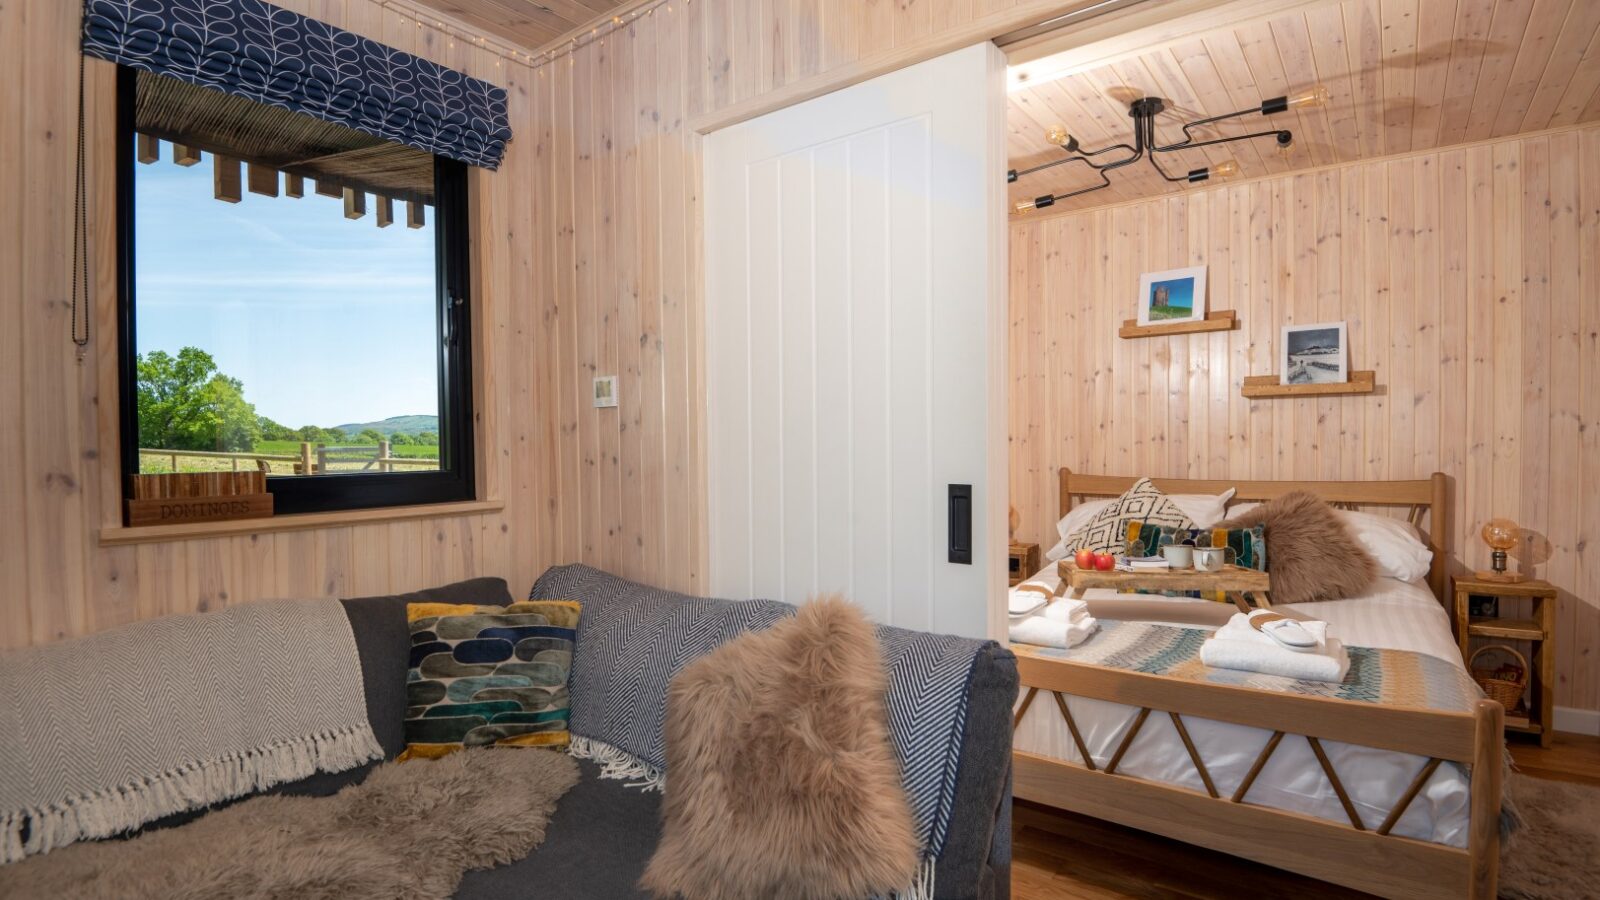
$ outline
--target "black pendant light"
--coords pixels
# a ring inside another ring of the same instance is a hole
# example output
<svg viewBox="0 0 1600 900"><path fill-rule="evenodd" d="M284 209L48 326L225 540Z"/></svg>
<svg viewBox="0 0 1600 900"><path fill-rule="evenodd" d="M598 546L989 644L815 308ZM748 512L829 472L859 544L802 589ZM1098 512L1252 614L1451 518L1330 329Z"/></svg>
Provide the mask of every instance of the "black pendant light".
<svg viewBox="0 0 1600 900"><path fill-rule="evenodd" d="M1011 169L1007 174L1007 182L1062 164L1080 161L1100 175L1101 183L1063 194L1048 194L1014 205L1018 213L1050 206L1057 201L1102 189L1110 185L1109 173L1145 158L1161 177L1169 182L1199 183L1213 176L1228 177L1239 173L1238 164L1229 159L1213 167L1200 167L1178 175L1169 174L1156 159L1158 154L1273 136L1280 152L1287 153L1293 144L1293 133L1287 129L1275 129L1197 141L1190 130L1225 120L1255 114L1268 116L1293 108L1324 105L1328 98L1327 88L1318 85L1297 94L1264 100L1258 107L1183 123L1184 140L1163 146L1156 141L1155 120L1167 107L1160 97L1146 97L1133 101L1128 108L1134 123L1133 143L1112 144L1095 150L1087 150L1061 125L1047 130L1046 140L1062 148L1068 156L1022 170ZM1096 158L1110 153L1120 153L1105 162Z"/></svg>

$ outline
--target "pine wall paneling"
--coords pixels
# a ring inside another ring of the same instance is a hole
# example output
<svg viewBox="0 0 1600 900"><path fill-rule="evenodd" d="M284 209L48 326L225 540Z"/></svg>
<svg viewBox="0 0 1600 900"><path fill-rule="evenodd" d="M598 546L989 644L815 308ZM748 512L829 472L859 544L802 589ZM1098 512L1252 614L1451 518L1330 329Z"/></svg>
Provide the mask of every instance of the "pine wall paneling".
<svg viewBox="0 0 1600 900"><path fill-rule="evenodd" d="M1014 223L1011 228L1012 499L1022 516L1021 538L1055 543L1056 469L1205 478L1421 478L1438 469L1454 477L1456 570L1488 567L1479 531L1488 517L1509 516L1536 534L1527 556L1540 576L1561 587L1557 705L1600 710L1600 502L1600 287L1600 127L1583 127L1318 169ZM1238 394L1244 375L1276 373L1279 332L1284 324L1347 320L1353 368L1375 369L1379 392L1369 396L1247 401ZM1200 264L1209 266L1209 308L1238 310L1239 331L1132 340L1114 338L1117 323L1131 315L1140 272Z"/></svg>
<svg viewBox="0 0 1600 900"><path fill-rule="evenodd" d="M0 455L12 462L0 475L0 647L71 637L132 620L270 597L384 593L480 574L504 575L518 592L551 563L582 561L670 588L693 591L702 582L705 548L699 138L689 120L783 93L785 87L936 55L956 36L969 44L1082 4L1085 0L677 0L556 63L535 69L507 62L459 37L473 32L454 23L440 29L370 0L287 0L280 4L509 87L514 138L498 173L474 172L477 335L482 344L478 407L504 512L176 542L102 547L97 530L116 521L117 474L101 457L114 457L114 247L111 240L113 68L90 61L91 218L96 306L94 347L80 365L68 340L72 194L78 5L50 0L0 4L0 72L14 88L0 97L0 120L22 126L0 130L0 190L14 199L0 216L0 411L11 423L0 434ZM595 411L587 401L592 376L619 374L621 407Z"/></svg>
<svg viewBox="0 0 1600 900"><path fill-rule="evenodd" d="M701 138L694 128L731 110L740 113L832 77L856 79L892 60L902 65L945 52L954 35L969 44L1086 4L1082 0L686 0L675 0L537 70L531 81L537 120L527 127L538 139L535 288L555 335L555 529L556 559L590 563L632 578L694 593L703 588L705 559L704 341L702 316ZM620 407L598 411L589 405L590 378L618 374Z"/></svg>
<svg viewBox="0 0 1600 900"><path fill-rule="evenodd" d="M0 474L0 646L51 640L143 617L299 592L359 594L413 588L471 574L504 574L518 591L550 563L579 560L684 591L701 585L705 551L699 144L688 123L900 54L933 53L947 35L998 34L1076 4L1053 0L687 0L660 7L614 36L539 70L507 64L367 0L292 0L287 6L441 60L511 88L515 137L501 172L474 175L478 195L477 294L493 311L477 325L492 350L482 412L491 417L503 514L102 549L95 535L116 486L96 461L114 415L100 362L111 352L108 139L104 111L91 124L95 282L98 295L95 351L79 366L67 341L71 189L77 6L43 0L0 5L0 70L18 89L0 94L0 120L24 125L0 131L0 189L12 198L0 228L0 408L15 424L0 433L0 457L21 461ZM1599 294L1600 146L1587 130L1545 136L1550 197L1548 246L1524 234L1518 259L1550 259L1545 298L1514 284L1516 304L1546 309L1546 334L1517 333L1519 366L1549 367L1546 434L1528 438L1502 418L1515 395L1482 391L1501 358L1483 336L1525 317L1494 313L1496 234L1482 226L1515 198L1522 223L1546 209L1523 195L1488 192L1497 175L1528 158L1524 141L1506 141L1506 160L1474 147L1412 158L1421 179L1412 196L1421 259L1389 250L1390 163L1241 185L1014 226L1012 284L1052 303L1049 318L1013 309L1014 427L1013 478L1026 533L1042 538L1050 526L1034 484L1057 463L1123 472L1148 459L1182 472L1289 477L1308 466L1344 477L1379 477L1397 465L1391 434L1418 469L1451 471L1463 486L1532 485L1527 449L1542 440L1552 557L1540 570L1566 590L1563 705L1600 708L1596 652L1595 507L1580 496L1600 468L1600 431L1590 427L1599 390ZM1316 316L1348 318L1361 368L1400 369L1388 343L1393 261L1412 279L1437 277L1433 319L1412 319L1416 352L1440 348L1410 386L1411 414L1390 416L1397 395L1249 404L1237 396L1237 373L1270 371L1277 320L1317 302ZM1224 287L1238 297L1244 331L1182 339L1108 341L1125 310L1091 302L1159 258L1210 263L1214 309ZM1290 241L1337 213L1337 248L1308 265ZM618 373L624 408L596 411L587 404L590 377ZM91 108L110 110L110 67L90 63ZM1468 521L1493 503L1462 498L1457 545L1478 554ZM1417 89L1448 90L1448 73L1419 68ZM1174 360L1204 360L1204 379L1175 369ZM1475 299L1473 315L1446 305L1449 296ZM1540 84L1532 105L1564 101ZM1555 117L1584 115L1581 103L1559 107ZM1056 229L1076 229L1069 254ZM1191 437L1204 433L1211 441L1191 455ZM1437 203L1425 200L1430 177L1438 179ZM1063 283L1081 299L1063 303ZM1380 77L1366 66L1350 78Z"/></svg>
<svg viewBox="0 0 1600 900"><path fill-rule="evenodd" d="M509 87L514 140L498 173L473 171L478 429L493 494L506 503L503 512L137 545L101 546L98 531L119 522L116 434L113 140L115 73L112 65L89 60L87 74L92 281L95 287L93 345L80 362L68 340L79 6L50 0L23 0L0 6L0 71L13 87L0 102L0 184L9 198L0 225L0 411L8 421L0 445L8 464L0 476L0 647L71 637L132 620L270 597L363 595L413 589L480 574L504 575L518 592L560 556L557 406L556 294L535 282L535 220L551 177L532 123L549 119L536 106L549 98L534 88L534 71L368 0L294 0L283 5Z"/></svg>

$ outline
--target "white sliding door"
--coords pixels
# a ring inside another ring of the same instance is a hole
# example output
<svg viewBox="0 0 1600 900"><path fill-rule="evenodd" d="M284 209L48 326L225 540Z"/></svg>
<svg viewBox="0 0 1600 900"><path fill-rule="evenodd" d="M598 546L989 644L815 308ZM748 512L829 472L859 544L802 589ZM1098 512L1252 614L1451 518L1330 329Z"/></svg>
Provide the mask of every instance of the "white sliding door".
<svg viewBox="0 0 1600 900"><path fill-rule="evenodd" d="M842 591L884 623L971 636L996 636L1003 627L1006 545L1004 58L987 42L713 133L705 143L707 290L706 320L710 589L718 595L803 601L815 592ZM970 562L951 562L952 533L964 517L950 513L950 485L970 486L970 532L963 540Z"/></svg>

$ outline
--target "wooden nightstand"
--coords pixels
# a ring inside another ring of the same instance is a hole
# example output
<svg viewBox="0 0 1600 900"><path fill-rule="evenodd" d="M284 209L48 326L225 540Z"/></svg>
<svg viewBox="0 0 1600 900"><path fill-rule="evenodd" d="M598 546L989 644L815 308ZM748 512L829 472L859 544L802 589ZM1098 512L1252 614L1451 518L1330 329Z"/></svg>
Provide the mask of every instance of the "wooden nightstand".
<svg viewBox="0 0 1600 900"><path fill-rule="evenodd" d="M1039 571L1041 567L1040 560L1040 549L1038 543L1020 543L1012 542L1009 548L1009 586L1015 586L1021 583Z"/></svg>
<svg viewBox="0 0 1600 900"><path fill-rule="evenodd" d="M1529 684L1520 712L1508 712L1505 718L1505 730L1537 734L1542 746L1549 746L1553 729L1552 716L1554 681L1554 623L1558 591L1545 581L1531 580L1515 583L1487 581L1469 577L1453 578L1454 624L1457 641L1464 660L1470 660L1473 636L1501 641L1512 640L1533 642L1533 651L1530 660ZM1506 599L1530 599L1533 604L1532 618L1523 619L1469 615L1469 597L1474 595Z"/></svg>

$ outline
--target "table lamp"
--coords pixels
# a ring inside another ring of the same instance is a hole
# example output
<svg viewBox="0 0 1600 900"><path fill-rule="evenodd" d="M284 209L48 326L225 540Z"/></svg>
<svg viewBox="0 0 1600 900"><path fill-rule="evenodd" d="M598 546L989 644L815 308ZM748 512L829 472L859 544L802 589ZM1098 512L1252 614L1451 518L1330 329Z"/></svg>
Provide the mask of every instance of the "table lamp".
<svg viewBox="0 0 1600 900"><path fill-rule="evenodd" d="M1521 538L1520 528L1511 519L1495 518L1488 521L1484 526L1481 533L1482 539L1492 550L1490 571L1477 571L1477 576L1482 580L1512 583L1523 581L1525 576L1507 571L1507 552L1518 544Z"/></svg>

